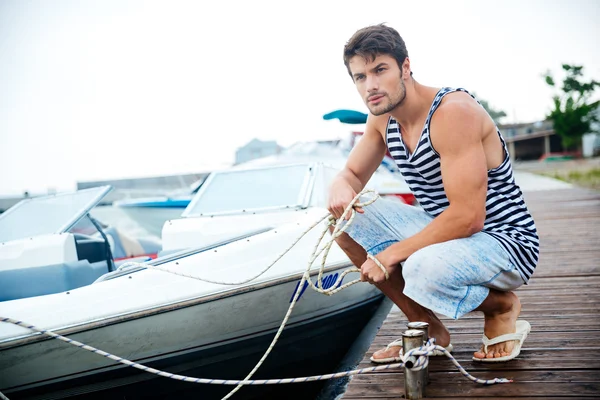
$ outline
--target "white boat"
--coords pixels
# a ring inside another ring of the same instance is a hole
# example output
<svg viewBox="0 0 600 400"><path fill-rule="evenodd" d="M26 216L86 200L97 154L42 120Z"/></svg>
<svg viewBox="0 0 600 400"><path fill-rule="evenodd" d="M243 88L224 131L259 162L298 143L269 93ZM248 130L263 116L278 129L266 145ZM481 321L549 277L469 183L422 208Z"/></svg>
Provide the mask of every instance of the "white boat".
<svg viewBox="0 0 600 400"><path fill-rule="evenodd" d="M143 261L155 258L161 249L160 241L147 238L139 238L125 233L113 226L108 226L90 216L90 212L111 191L110 185L97 188L82 190L75 193L57 194L24 199L0 215L0 302L64 291L91 284L102 275L114 270L123 262L135 260Z"/></svg>
<svg viewBox="0 0 600 400"><path fill-rule="evenodd" d="M327 142L298 142L276 155L255 159L236 166L238 168L243 168L297 163L322 162L337 169L342 169L345 165L352 149L362 136L357 132L352 132L349 138L334 144ZM370 187L383 196L393 196L411 205L415 204L414 195L394 164L392 169L389 165L395 163L391 156L385 155L381 164L373 175L369 183Z"/></svg>
<svg viewBox="0 0 600 400"><path fill-rule="evenodd" d="M199 191L206 180L204 179L196 182L190 186L188 194L174 193L170 195L152 197L125 199L113 202L113 207L117 207L124 212L147 232L155 237L162 238L161 230L166 221L180 218L194 196ZM315 142L299 142L285 149L279 154L256 159L234 166L232 170L302 163L313 163L322 162L339 169L343 168L347 160L351 147L335 146L325 143L313 141ZM408 204L415 204L415 199L409 187L399 173L392 173L389 169L391 157L386 156L370 182L371 187L383 196L393 197ZM357 136L353 134L351 146L353 146Z"/></svg>
<svg viewBox="0 0 600 400"><path fill-rule="evenodd" d="M204 178L195 182L184 192L180 191L160 196L124 199L113 202L113 206L118 208L128 215L128 217L134 221L149 234L160 238L162 228L165 221L178 218L188 205L203 183Z"/></svg>
<svg viewBox="0 0 600 400"><path fill-rule="evenodd" d="M313 142L296 144L279 155L257 159L220 171L213 171L182 214L182 218L166 221L161 235L164 253L200 245L207 245L260 229L274 228L279 224L289 222L296 218L298 210L310 208L317 204L324 208L330 182L344 165L347 159L341 149ZM382 197L390 197L401 201L412 193L405 182L381 166L372 176L366 187L376 190ZM305 169L318 168L323 171L316 175L313 182L308 180L298 184ZM308 196L303 199L297 196ZM309 187L307 192L302 191Z"/></svg>
<svg viewBox="0 0 600 400"><path fill-rule="evenodd" d="M0 302L0 317L17 319L139 363L174 373L206 378L243 379L262 356L280 325L307 268L309 257L324 227L322 223L309 232L268 270L254 280L234 285L217 284L178 275L183 274L214 281L234 283L249 280L263 271L315 222L327 214L325 207L328 184L339 170L318 163L213 172L186 210L184 218L168 222L163 229L163 255L143 266L107 272L89 284L73 288L65 284L53 292ZM0 323L0 391L11 398L50 399L67 397L85 393L96 393L102 398L134 398L141 384L154 395L179 398L194 385L161 377L135 369L12 324ZM304 288L277 345L254 378L281 378L334 372L336 364L383 299L381 292L371 285L359 282L329 297ZM0 249L0 290L5 290L4 279L20 268L23 284L43 289L48 282L36 273L35 262L42 252L47 263L63 268L77 241L73 234L61 232L32 238L36 245L4 243ZM324 270L323 288L332 287L342 272L352 266L345 254L334 244L329 254ZM233 398L269 398L265 389L297 393L313 383L292 387L243 387ZM201 385L201 398L220 398L233 387ZM311 281L315 282L320 263L316 260L310 268ZM80 272L70 268L63 272L67 283ZM344 277L344 283L359 277L356 272ZM175 273L153 270L155 266Z"/></svg>

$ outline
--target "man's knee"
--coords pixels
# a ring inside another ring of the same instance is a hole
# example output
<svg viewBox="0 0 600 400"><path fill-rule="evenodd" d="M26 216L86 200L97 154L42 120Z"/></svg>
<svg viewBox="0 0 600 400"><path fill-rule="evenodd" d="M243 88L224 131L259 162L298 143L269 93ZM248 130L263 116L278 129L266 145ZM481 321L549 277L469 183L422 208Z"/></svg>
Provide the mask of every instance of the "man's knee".
<svg viewBox="0 0 600 400"><path fill-rule="evenodd" d="M426 247L412 254L404 263L402 270L403 275L406 285L417 286L428 292L445 283L448 278L441 267L442 261L439 256L433 249Z"/></svg>

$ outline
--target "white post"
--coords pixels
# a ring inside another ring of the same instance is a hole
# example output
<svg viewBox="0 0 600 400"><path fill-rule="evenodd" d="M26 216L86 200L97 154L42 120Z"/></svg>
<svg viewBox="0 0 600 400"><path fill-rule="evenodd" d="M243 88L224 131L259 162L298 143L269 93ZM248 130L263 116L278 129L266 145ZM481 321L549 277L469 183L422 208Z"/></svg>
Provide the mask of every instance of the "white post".
<svg viewBox="0 0 600 400"><path fill-rule="evenodd" d="M549 154L550 152L550 137L551 136L547 135L545 136L544 137L544 154Z"/></svg>

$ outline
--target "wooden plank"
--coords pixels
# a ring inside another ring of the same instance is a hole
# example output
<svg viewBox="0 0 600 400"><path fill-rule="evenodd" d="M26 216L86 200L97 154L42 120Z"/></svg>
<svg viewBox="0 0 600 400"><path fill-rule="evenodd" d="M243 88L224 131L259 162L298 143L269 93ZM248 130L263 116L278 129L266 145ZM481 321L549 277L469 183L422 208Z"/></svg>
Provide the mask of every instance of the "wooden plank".
<svg viewBox="0 0 600 400"><path fill-rule="evenodd" d="M554 382L582 382L600 383L600 377L592 373L588 370L568 370L550 371L541 375L536 371L527 370L518 372L519 381L515 380L512 383L520 382L550 380ZM397 385L399 379L403 379L403 374L397 374L386 372L380 372L374 375L357 375L353 378L358 383L371 383L375 381L379 384L390 385ZM439 384L458 383L472 383L456 370L451 373L434 372L430 374L430 382ZM480 371L475 378L488 379L492 379L498 376L498 371ZM515 376L511 376L511 371L502 371L503 378L512 379L516 379ZM511 384L502 384L495 387L506 387ZM516 375L516 371L512 371L514 375Z"/></svg>
<svg viewBox="0 0 600 400"><path fill-rule="evenodd" d="M571 314L558 316L550 320L542 312L532 316L527 320L535 326L534 331L541 327L550 327L571 326L574 330L591 329L600 325L600 319L583 320L579 317ZM449 326L449 330L457 329L461 329L465 327L477 327L478 331L483 325L483 321L476 316L470 317L474 314L467 314L467 316L456 321L440 318L444 323L453 322ZM380 331L384 333L388 326L393 326L394 329L398 328L405 329L408 321L403 315L398 317L394 316L386 320Z"/></svg>
<svg viewBox="0 0 600 400"><path fill-rule="evenodd" d="M527 368L516 368L517 362L513 363L512 367L507 363L500 363L492 368L485 368L474 362L471 366L471 358L461 357L457 357L458 363L471 374L477 375L481 371L488 371L492 369L497 371L508 370L517 371L536 370L538 374L540 370L546 371L559 370L573 370L582 369L591 370L596 374L600 367L600 363L595 359L590 360L581 356L581 357L562 359L553 358L543 359L528 359L527 364ZM442 371L451 372L457 371L456 367L448 361L442 362L435 362L432 360L429 365L429 373ZM361 362L356 368L365 368L372 367L373 364L366 362ZM386 371L394 372L399 375L403 373L400 368ZM598 356L598 351L595 355Z"/></svg>
<svg viewBox="0 0 600 400"><path fill-rule="evenodd" d="M564 400L569 397L561 396L544 396L529 395L525 396L514 396L509 399L532 399L555 400ZM386 397L373 397L366 395L368 396L353 397L349 396L343 398L352 399L356 399L358 398L364 400L374 399L381 400L399 400L398 396ZM507 400L507 397L475 397L469 396L468 398L471 400ZM464 397L436 397L435 400L451 400L464 399ZM587 398L598 398L595 396L590 396ZM432 397L427 397L426 399L432 399Z"/></svg>
<svg viewBox="0 0 600 400"><path fill-rule="evenodd" d="M503 396L507 398L531 398L531 395L524 395L532 386L536 386L536 396L545 398L549 396L559 396L581 398L585 397L597 399L600 392L600 384L589 382L555 382L551 381L517 382L506 384L486 386L482 385L475 385L471 382L461 377L466 382L453 382L441 387L432 380L426 390L427 398L452 397L462 399L469 398L473 396ZM367 395L371 398L378 398L378 394L387 399L390 395L401 398L405 392L402 385L383 385L375 382L363 385L359 384L349 386L345 399L364 399ZM495 378L491 374L488 378Z"/></svg>
<svg viewBox="0 0 600 400"><path fill-rule="evenodd" d="M470 313L458 320L440 316L450 331L455 349L453 355L464 368L479 378L512 377L516 381L510 384L484 386L475 384L463 377L446 357L436 357L429 359L430 383L427 388L428 398L445 399L514 399L537 398L551 399L566 398L600 398L600 286L600 192L586 189L574 189L524 193L527 203L536 222L541 242L541 251L539 264L530 282L517 290L523 306L521 317L532 323L532 330L519 357L507 363L485 364L472 361L472 353L480 344L483 321L481 313ZM347 399L397 399L403 396L403 369L353 376L342 398ZM394 306L358 367L374 366L369 359L373 352L400 336L406 328L407 318Z"/></svg>

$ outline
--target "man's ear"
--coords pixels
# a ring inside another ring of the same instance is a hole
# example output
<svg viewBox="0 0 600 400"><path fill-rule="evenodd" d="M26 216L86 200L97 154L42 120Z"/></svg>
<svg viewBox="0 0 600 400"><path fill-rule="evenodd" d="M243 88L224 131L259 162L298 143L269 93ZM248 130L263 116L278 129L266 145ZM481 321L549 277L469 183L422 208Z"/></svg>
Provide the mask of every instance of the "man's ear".
<svg viewBox="0 0 600 400"><path fill-rule="evenodd" d="M406 57L402 65L402 76L410 77L411 76L410 61L408 57Z"/></svg>

